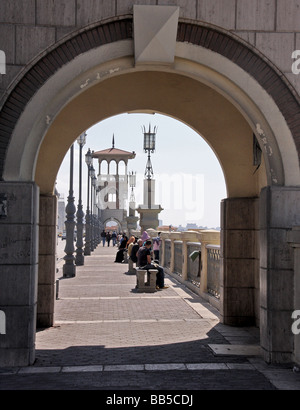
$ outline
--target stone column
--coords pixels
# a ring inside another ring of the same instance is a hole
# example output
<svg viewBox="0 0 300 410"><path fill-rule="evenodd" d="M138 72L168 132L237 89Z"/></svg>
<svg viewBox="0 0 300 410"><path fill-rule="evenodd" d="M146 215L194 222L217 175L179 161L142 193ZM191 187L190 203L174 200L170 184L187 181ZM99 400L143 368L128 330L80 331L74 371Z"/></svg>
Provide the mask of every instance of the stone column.
<svg viewBox="0 0 300 410"><path fill-rule="evenodd" d="M171 248L170 252L171 256L170 265L170 273L172 273L174 272L175 260L175 253L174 242L175 240L179 240L181 237L181 233L179 232L170 232L169 234L169 238L171 241Z"/></svg>
<svg viewBox="0 0 300 410"><path fill-rule="evenodd" d="M40 202L39 225L39 260L38 283L37 325L37 327L49 327L53 326L54 322L55 284L56 264L57 228L56 230L57 216L57 196L40 196Z"/></svg>
<svg viewBox="0 0 300 410"><path fill-rule="evenodd" d="M199 242L200 240L200 236L198 232L194 231L185 231L181 233L181 235L180 239L183 241L182 246L183 265L182 266L182 278L184 281L187 280L188 272L188 260L187 243L190 242Z"/></svg>
<svg viewBox="0 0 300 410"><path fill-rule="evenodd" d="M38 262L38 223L39 201L39 188L33 183L10 183L0 182L0 282L1 286L0 299L0 311L4 312L6 320L6 332L0 336L0 366L26 366L32 364L35 359L35 343L36 321Z"/></svg>
<svg viewBox="0 0 300 410"><path fill-rule="evenodd" d="M147 230L148 229L154 229L156 230L159 224L158 217L159 213L163 210L160 205L156 206L154 206L151 208L146 208L145 205L141 205L137 208L137 212L138 212L140 216L139 217L140 221L139 223L141 227L141 232L143 232Z"/></svg>
<svg viewBox="0 0 300 410"><path fill-rule="evenodd" d="M293 247L294 251L294 311L300 312L300 226L293 228L288 234L288 243ZM294 334L294 348L293 361L299 365L300 365L300 334ZM297 312L297 317L293 319L299 319L299 316ZM297 332L299 329L299 325L297 325Z"/></svg>
<svg viewBox="0 0 300 410"><path fill-rule="evenodd" d="M291 330L293 320L291 316L294 309L294 265L293 250L287 240L287 234L293 226L300 226L300 188L278 187L267 187L262 190L260 197L260 302L261 324L260 329L261 341L265 362L290 362L293 357L294 336Z"/></svg>
<svg viewBox="0 0 300 410"><path fill-rule="evenodd" d="M160 236L161 240L160 253L160 264L163 266L165 266L165 240L168 239L168 234L163 232L162 232Z"/></svg>
<svg viewBox="0 0 300 410"><path fill-rule="evenodd" d="M220 243L220 232L213 230L206 230L204 231L199 233L201 245L201 265L202 265L200 277L200 291L206 293L207 293L207 252L206 245L211 244L215 245L219 245Z"/></svg>
<svg viewBox="0 0 300 410"><path fill-rule="evenodd" d="M224 324L237 326L246 325L255 325L255 307L256 289L258 279L258 198L230 198L222 201L221 206L221 238L220 261L221 276L220 285L220 309L221 319Z"/></svg>

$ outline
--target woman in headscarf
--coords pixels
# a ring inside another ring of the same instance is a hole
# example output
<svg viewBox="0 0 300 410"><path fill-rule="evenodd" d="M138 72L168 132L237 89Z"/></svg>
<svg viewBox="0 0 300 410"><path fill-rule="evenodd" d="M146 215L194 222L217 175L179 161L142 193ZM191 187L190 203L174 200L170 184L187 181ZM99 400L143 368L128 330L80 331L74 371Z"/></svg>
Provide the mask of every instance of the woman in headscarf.
<svg viewBox="0 0 300 410"><path fill-rule="evenodd" d="M124 262L124 252L127 246L128 239L126 235L124 234L121 242L119 246L119 249L116 255L115 263L120 263Z"/></svg>
<svg viewBox="0 0 300 410"><path fill-rule="evenodd" d="M136 240L135 236L131 236L128 241L126 247L128 251L128 257L132 256L131 255L131 251L134 244Z"/></svg>
<svg viewBox="0 0 300 410"><path fill-rule="evenodd" d="M147 240L151 239L150 238L149 234L145 231L144 231L141 237L142 241L143 239L143 245Z"/></svg>

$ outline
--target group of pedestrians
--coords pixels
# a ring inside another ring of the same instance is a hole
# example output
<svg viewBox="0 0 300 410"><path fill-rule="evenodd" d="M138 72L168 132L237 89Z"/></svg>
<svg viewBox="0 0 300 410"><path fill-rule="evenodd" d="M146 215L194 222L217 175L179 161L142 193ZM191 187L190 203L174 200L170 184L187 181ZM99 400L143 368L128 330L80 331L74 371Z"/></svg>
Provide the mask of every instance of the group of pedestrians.
<svg viewBox="0 0 300 410"><path fill-rule="evenodd" d="M151 239L147 232L145 230L140 238L133 236L132 235L129 239L124 235L119 245L119 249L116 255L115 262L120 263L125 263L125 254L127 259L131 259L133 263L136 263L136 267L147 270L151 269L155 269L158 271L157 275L156 286L157 290L161 290L169 287L164 285L164 272L163 268L159 264L159 253L161 241L160 237L160 233L158 233L158 237Z"/></svg>
<svg viewBox="0 0 300 410"><path fill-rule="evenodd" d="M106 242L108 247L110 246L111 239L114 247L117 244L118 236L115 230L111 233L108 231L107 233L104 229L101 234L101 237L103 246L104 248Z"/></svg>

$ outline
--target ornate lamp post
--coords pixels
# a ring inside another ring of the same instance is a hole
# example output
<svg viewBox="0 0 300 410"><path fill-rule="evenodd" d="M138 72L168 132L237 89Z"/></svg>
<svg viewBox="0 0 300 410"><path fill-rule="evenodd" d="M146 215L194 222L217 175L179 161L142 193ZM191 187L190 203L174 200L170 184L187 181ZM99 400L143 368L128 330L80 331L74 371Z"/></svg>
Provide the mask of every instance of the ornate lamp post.
<svg viewBox="0 0 300 410"><path fill-rule="evenodd" d="M144 139L144 150L148 155L148 159L145 172L144 187L144 204L139 206L137 210L140 215L140 224L142 231L151 228L156 229L158 225L158 215L162 210L161 205L155 205L155 181L153 178L153 170L151 162L151 157L150 153L154 153L157 128L156 125L152 131L150 124L147 132L145 127L143 127Z"/></svg>
<svg viewBox="0 0 300 410"><path fill-rule="evenodd" d="M154 131L151 131L151 127L149 123L149 131L147 132L145 128L146 127L143 127L144 139L144 152L148 154L148 158L146 166L145 175L147 179L147 187L148 185L147 194L147 200L149 210L153 201L152 200L151 192L152 190L152 185L153 185L151 180L153 176L153 170L151 161L151 157L150 153L154 153L155 151L155 147L156 137L157 127L155 126L153 130Z"/></svg>
<svg viewBox="0 0 300 410"><path fill-rule="evenodd" d="M73 254L75 249L74 246L74 238L75 220L74 215L75 217L76 208L74 203L73 188L73 171L74 149L74 145L71 146L70 153L70 178L69 191L68 202L66 208L67 219L65 223L66 227L66 243L65 252L66 254L64 258L65 262L63 269L63 277L74 277L76 273L76 265L74 264L75 258Z"/></svg>
<svg viewBox="0 0 300 410"><path fill-rule="evenodd" d="M85 131L84 133L80 135L77 139L78 144L80 149L79 156L79 196L77 212L76 216L77 218L77 238L76 247L77 245L76 253L76 257L75 262L78 267L84 265L84 261L83 240L83 221L84 215L82 203L82 149L86 142L86 135Z"/></svg>
<svg viewBox="0 0 300 410"><path fill-rule="evenodd" d="M90 169L92 162L92 154L90 150L90 148L85 156L85 161L87 165L88 169L88 174L87 195L87 200L86 221L86 225L85 244L84 255L88 256L89 255L91 254L91 247L90 249L91 241L90 220L90 214L89 207L90 199L89 201L90 187Z"/></svg>
<svg viewBox="0 0 300 410"><path fill-rule="evenodd" d="M90 172L91 186L90 184L91 190L90 195L91 199L90 218L90 247L91 251L94 251L95 247L95 225L94 210L93 191L94 187L95 171L95 170L92 164L90 168Z"/></svg>

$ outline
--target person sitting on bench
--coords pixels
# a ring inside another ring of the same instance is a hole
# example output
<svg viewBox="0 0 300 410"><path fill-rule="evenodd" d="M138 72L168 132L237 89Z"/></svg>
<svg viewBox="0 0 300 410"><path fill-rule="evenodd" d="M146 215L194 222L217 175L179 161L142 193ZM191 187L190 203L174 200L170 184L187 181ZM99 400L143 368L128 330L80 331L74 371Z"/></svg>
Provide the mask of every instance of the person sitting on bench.
<svg viewBox="0 0 300 410"><path fill-rule="evenodd" d="M144 245L145 246L140 247L137 254L137 266L141 269L145 270L154 269L158 270L156 282L156 286L158 290L160 290L168 288L169 287L164 285L164 271L162 267L157 264L152 262L151 257L151 250L152 242L149 240L147 240Z"/></svg>

